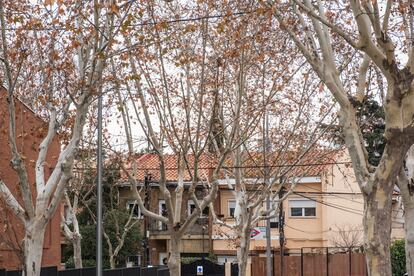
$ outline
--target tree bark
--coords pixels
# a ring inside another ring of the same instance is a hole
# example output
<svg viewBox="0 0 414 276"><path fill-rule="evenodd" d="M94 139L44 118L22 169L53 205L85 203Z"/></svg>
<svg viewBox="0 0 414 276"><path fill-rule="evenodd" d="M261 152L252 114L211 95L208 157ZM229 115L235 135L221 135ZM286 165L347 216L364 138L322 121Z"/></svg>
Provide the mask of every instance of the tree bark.
<svg viewBox="0 0 414 276"><path fill-rule="evenodd" d="M111 269L115 269L116 268L115 257L112 253L109 257L110 257L110 267Z"/></svg>
<svg viewBox="0 0 414 276"><path fill-rule="evenodd" d="M28 223L25 229L24 246L24 268L25 276L38 276L40 275L43 247L45 230L47 225L42 226L38 226L34 223Z"/></svg>
<svg viewBox="0 0 414 276"><path fill-rule="evenodd" d="M250 227L247 227L243 226L243 230L240 237L240 246L237 251L237 259L239 271L238 274L240 276L244 276L246 275L248 256L249 258L250 237L251 231Z"/></svg>
<svg viewBox="0 0 414 276"><path fill-rule="evenodd" d="M391 204L392 202L391 191L387 190L384 190L383 185L377 184L379 185L374 186L372 193L365 196L364 227L364 240L368 273L369 276L387 276L391 275L390 245L391 225L392 218L391 217Z"/></svg>
<svg viewBox="0 0 414 276"><path fill-rule="evenodd" d="M414 196L413 192L414 178L414 146L412 146L407 153L405 161L403 170L400 172L398 184L400 190L402 201L404 208L404 216L405 244L406 266L406 271L408 275L413 275L414 269Z"/></svg>
<svg viewBox="0 0 414 276"><path fill-rule="evenodd" d="M81 243L81 237L79 234L75 233L73 235L72 246L73 244L73 256L75 268L82 268L83 266L82 262Z"/></svg>
<svg viewBox="0 0 414 276"><path fill-rule="evenodd" d="M405 245L406 263L406 267L408 275L413 275L414 269L414 205L412 203L407 206L406 206L404 202L404 214L405 222L404 226L405 230Z"/></svg>
<svg viewBox="0 0 414 276"><path fill-rule="evenodd" d="M170 237L170 255L168 259L168 265L170 273L171 276L181 276L181 270L180 249L180 238L173 234L171 234Z"/></svg>

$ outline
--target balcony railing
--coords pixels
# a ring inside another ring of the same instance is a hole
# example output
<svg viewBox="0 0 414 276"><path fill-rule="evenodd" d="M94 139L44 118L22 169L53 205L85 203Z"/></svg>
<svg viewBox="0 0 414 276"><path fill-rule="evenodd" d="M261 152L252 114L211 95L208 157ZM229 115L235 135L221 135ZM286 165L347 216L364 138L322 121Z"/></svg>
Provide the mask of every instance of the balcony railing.
<svg viewBox="0 0 414 276"><path fill-rule="evenodd" d="M168 229L167 224L163 223L162 222L151 219L149 219L148 228L149 231L158 231L156 232L167 231Z"/></svg>
<svg viewBox="0 0 414 276"><path fill-rule="evenodd" d="M196 221L192 226L192 227L187 230L187 234L207 234L208 232L208 224L209 218L207 217L201 217L196 220ZM153 219L148 219L148 230L153 234L167 234L168 230L168 228L167 224L157 221Z"/></svg>

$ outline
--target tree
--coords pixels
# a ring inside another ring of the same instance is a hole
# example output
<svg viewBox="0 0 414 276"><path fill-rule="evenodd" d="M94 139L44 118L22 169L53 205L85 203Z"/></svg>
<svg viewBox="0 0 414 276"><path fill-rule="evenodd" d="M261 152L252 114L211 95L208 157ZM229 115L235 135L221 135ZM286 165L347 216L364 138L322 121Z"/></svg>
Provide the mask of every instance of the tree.
<svg viewBox="0 0 414 276"><path fill-rule="evenodd" d="M263 127L259 127L254 133L260 137L259 148L255 142L258 136L254 136L249 139L238 137L241 147L232 151L229 155L229 160L226 164L227 169L223 170L222 174L233 192L235 201L234 221L227 222L220 219L213 213L213 222L221 227L230 228L231 236L235 236L237 251L237 261L239 268L239 275L245 275L250 249L251 231L257 226L260 221L279 217L279 209L284 200L294 191L297 182L311 171L318 173L312 166L307 166L306 163L324 163L331 162L333 151L325 150L317 144L323 137L326 130L321 128L321 122L326 120L331 110L323 105L318 107L310 104L310 100L315 94L317 83L310 82L303 84L292 81L292 86L286 85L282 91L277 91L268 102L273 102L272 106L265 106L265 114L263 114ZM291 89L299 89L304 93L297 98L292 96L288 97ZM276 123L277 122L290 122L290 124ZM314 114L313 118L307 114ZM213 205L209 208L214 211ZM300 164L301 170L296 166ZM272 91L266 92L272 95ZM285 100L279 101L279 97ZM279 243L284 244L283 239Z"/></svg>
<svg viewBox="0 0 414 276"><path fill-rule="evenodd" d="M125 267L129 256L138 254L136 253L140 251L141 238L138 227L134 227L125 237L124 244L120 249L116 256L112 253L112 265L110 256L109 247L105 237L106 246L103 247L103 264L104 268L108 268ZM80 233L82 237L82 260L85 267L95 266L96 252L96 224L92 222L89 224L83 224L84 220L81 217ZM104 221L107 226L104 232L116 248L118 244L116 229L115 225L118 224L120 228L127 223L130 213L123 210L114 210L113 213L108 213L104 217ZM63 259L65 260L65 267L68 268L75 267L73 260L74 253L73 252L73 247L66 249L63 255ZM117 221L112 219L117 215ZM82 217L84 215L89 216L89 214L81 214Z"/></svg>
<svg viewBox="0 0 414 276"><path fill-rule="evenodd" d="M190 23L178 21L170 24L167 18L177 18L182 13L198 18L214 13L227 14L229 10L241 11L256 7L249 3L246 7L223 3L207 5L201 1L193 6L177 4L166 5L149 2L141 17L149 19L151 23L143 27L138 36L135 29L124 28L124 38L129 48L145 44L125 53L120 59L114 59L112 65L113 87L118 95L119 120L124 122L129 157L123 169L128 176L140 209L146 217L166 223L171 236L169 267L173 275L179 275L179 243L182 236L194 222L204 208L212 203L216 195L217 183L224 162L236 167L253 147L254 140L261 136L260 125L266 108L272 109L275 119L279 113L292 115L278 118L291 120L295 126L280 125L280 133L275 132L272 138L279 141L283 150L298 149L298 160L303 149L300 138L303 133L307 139L316 123L311 124L302 117L311 118L310 114L316 112L304 108L305 102L311 102L321 110L320 114L329 113L324 103L316 103L320 98L315 89L313 93L307 90L301 97L294 94L296 82L289 89L283 90L285 82L306 74L301 63L293 58L287 58L274 47L272 39L282 39L281 44L289 42L274 33L268 17L234 17L231 13L210 22L207 18ZM165 198L167 210L166 218L146 209L136 187L138 176L142 177L142 171L137 170L139 164L134 164L135 145L132 133L142 133L159 158L160 176L158 180L161 192ZM192 181L189 192L196 205L195 211L186 219L181 219L181 211L184 175ZM165 152L171 152L177 156L177 167L172 170L178 175L178 187L173 191L166 189L166 176L172 169L165 168ZM257 209L276 182L274 181L256 194L258 199L249 215L255 216L254 222L267 217ZM243 208L249 206L244 188L243 176L240 176L237 187L239 199L245 200ZM198 184L204 185L208 193L203 200L197 199L193 191ZM240 232L247 238L251 235L247 228L252 227L247 221L240 220ZM244 243L239 263L243 268L240 273L244 273L248 249ZM214 161L207 164L212 168L210 174L202 175L205 156ZM245 172L228 170L227 174L239 175ZM313 89L318 87L316 83L311 82ZM289 139L283 139L283 135L289 135ZM285 155L282 149L280 159ZM277 103L273 107L268 103ZM133 19L131 25L137 24ZM302 121L294 119L299 116ZM289 144L282 147L283 142Z"/></svg>
<svg viewBox="0 0 414 276"><path fill-rule="evenodd" d="M103 233L106 245L103 250L104 266L108 268L114 268L126 265L128 256L137 254L140 250L140 233L137 220L133 217L133 210L128 210L118 205L118 195L116 185L118 183L120 175L120 170L116 160L108 160L104 166L103 185ZM79 162L76 168L80 173L84 182L83 189L74 189L75 193L71 202L77 198L78 202L78 212L76 218L79 225L79 233L82 238L82 244L81 249L83 254L82 260L90 265L95 265L96 247L95 240L96 220L94 211L96 207L96 196L95 192L96 170L94 166L81 166ZM72 250L66 250L64 259L68 260L76 265L75 260L75 246Z"/></svg>
<svg viewBox="0 0 414 276"><path fill-rule="evenodd" d="M81 231L79 224L78 216L83 210L82 203L85 202L85 198L89 198L91 194L96 187L94 184L93 175L94 167L93 149L86 148L81 146L76 155L74 169L74 175L64 193L64 211L61 218L61 229L66 239L72 243L73 261L75 268L83 268L82 257L82 249L81 242L82 238ZM93 137L92 135L88 137Z"/></svg>
<svg viewBox="0 0 414 276"><path fill-rule="evenodd" d="M112 160L108 160L104 168L103 187L104 194L103 199L104 204L103 209L103 235L107 245L104 256L107 256L108 261L110 268L114 268L122 264L126 264L126 259L129 254L135 255L139 252L140 244L140 240L139 227L137 227L138 220L134 218L134 207L129 210L123 208L118 205L118 195L116 185L120 179L120 173L119 160L116 159ZM88 213L88 220L83 219L84 224L96 225L96 221L95 212L91 211L96 209L96 195L93 192L83 199L85 211ZM95 238L93 235L88 238Z"/></svg>
<svg viewBox="0 0 414 276"><path fill-rule="evenodd" d="M395 240L391 247L392 272L392 276L404 275L406 272L406 266L405 262L406 258L405 253L405 244L404 240Z"/></svg>
<svg viewBox="0 0 414 276"><path fill-rule="evenodd" d="M217 26L204 19L187 26L179 22L172 27L163 22L168 18L178 16L181 8L171 9L149 2L145 12L155 28L145 27L140 31L142 36L135 39L134 30L125 30L124 38L129 48L143 41L152 43L147 47L140 47L125 54L128 64L121 66L126 62L114 59L113 67L114 87L118 92L118 103L127 138L129 158L124 162L123 170L127 174L141 212L149 218L166 224L170 235L170 255L168 261L171 275L180 275L180 241L188 229L194 224L201 213L216 197L220 169L231 152L241 146L240 139L235 136L250 137L260 120L263 109L254 85L245 74L250 66L254 66L250 58L236 51L235 45L239 40L231 41L230 45L217 43L225 41L225 33L216 38L211 30ZM142 176L134 158L135 148L131 133L140 131L148 141L159 160L159 186L166 203L165 217L147 209L138 190L138 176ZM196 207L189 217L182 218L182 204L185 178L190 179L189 195ZM178 184L175 190L168 190L166 176L170 173L177 174ZM165 158L168 151L172 152L177 158L177 168L167 168ZM206 191L205 198L199 199L195 195L196 187L202 185ZM195 16L200 16L196 8L188 11ZM199 7L205 12L207 7L200 3ZM255 68L255 72L261 76L261 71ZM217 49L218 44L224 47Z"/></svg>
<svg viewBox="0 0 414 276"><path fill-rule="evenodd" d="M366 95L361 102L355 102L356 114L358 124L361 129L362 136L367 150L368 160L371 164L377 166L382 156L386 143L384 136L384 128L385 130L384 119L385 121L383 106L371 95ZM344 146L345 143L342 137L340 126L325 125L328 129L328 133L331 133L332 137L338 145Z"/></svg>
<svg viewBox="0 0 414 276"><path fill-rule="evenodd" d="M343 247L349 249L350 251L355 248L361 247L362 245L362 232L363 232L358 225L342 224L344 225L336 225L336 230L333 230L337 233L332 237L332 241L335 247Z"/></svg>
<svg viewBox="0 0 414 276"><path fill-rule="evenodd" d="M414 234L412 230L411 230L414 225L414 199L413 195L414 175L414 146L412 146L407 153L402 170L399 175L397 184L400 190L403 205L404 209L404 218L405 240L405 246L406 268L408 275L412 274L414 271L414 262L413 258L414 254Z"/></svg>
<svg viewBox="0 0 414 276"><path fill-rule="evenodd" d="M72 243L73 253L73 260L75 268L83 268L82 259L81 241L82 237L80 230L77 215L79 211L78 207L79 201L79 194L74 194L73 203L65 191L65 205L68 209L68 212L61 219L61 225L62 231L66 239Z"/></svg>
<svg viewBox="0 0 414 276"><path fill-rule="evenodd" d="M114 30L111 26L116 21L122 23L123 18L116 20L113 9L117 7L113 0L102 6L97 1L91 2L74 1L65 3L50 1L46 5L25 1L17 3L10 1L0 1L1 45L1 58L7 92L9 125L5 129L9 133L8 140L12 156L11 163L18 176L22 201L8 189L12 183L4 183L0 178L0 195L7 206L20 221L24 228L23 250L24 254L24 274L30 276L40 275L44 235L46 226L60 205L65 187L72 176L73 159L81 137L88 110L95 96L99 94L105 65L106 56L111 47ZM35 179L29 180L29 166L16 144L15 98L19 95L24 95L31 105L48 123L41 144L37 146L39 151L34 170ZM46 177L45 164L49 147L57 137L58 131L62 140L62 149L50 177ZM35 181L34 189L30 181Z"/></svg>
<svg viewBox="0 0 414 276"><path fill-rule="evenodd" d="M297 0L287 3L278 3L270 0L264 5L277 21L281 29L289 36L339 105L339 121L346 146L350 154L355 174L365 200L364 225L364 242L369 275L391 275L390 249L391 209L392 194L406 154L413 142L412 119L414 111L414 94L412 89L413 63L410 20L412 14L408 12L409 5L402 2L387 1L385 8L380 9L378 1L355 1L345 2L319 1L315 3L308 0L301 1ZM377 84L376 94L381 101L385 117L384 123L385 127L384 134L387 143L377 166L370 163L360 127L357 121L355 104L363 99L366 90L372 87ZM367 80L368 67L372 67L378 76L377 82L373 82L371 78ZM403 39L405 43L400 48L400 30L405 30ZM407 57L403 62L402 56ZM347 64L343 67L340 63ZM409 53L408 57L403 53Z"/></svg>

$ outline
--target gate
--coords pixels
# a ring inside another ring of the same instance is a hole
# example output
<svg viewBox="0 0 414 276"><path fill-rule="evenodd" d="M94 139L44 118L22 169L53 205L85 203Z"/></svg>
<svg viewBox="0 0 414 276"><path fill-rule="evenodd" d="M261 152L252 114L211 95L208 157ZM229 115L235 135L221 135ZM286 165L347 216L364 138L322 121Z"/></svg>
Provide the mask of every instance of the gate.
<svg viewBox="0 0 414 276"><path fill-rule="evenodd" d="M231 266L231 276L238 276L239 268L238 269L238 264L236 263L232 263Z"/></svg>
<svg viewBox="0 0 414 276"><path fill-rule="evenodd" d="M181 267L181 276L196 276L197 274L197 268L202 265L203 271L203 275L206 276L225 276L225 266L214 263L208 260L204 259L205 260L197 260L191 263L187 264L182 264Z"/></svg>

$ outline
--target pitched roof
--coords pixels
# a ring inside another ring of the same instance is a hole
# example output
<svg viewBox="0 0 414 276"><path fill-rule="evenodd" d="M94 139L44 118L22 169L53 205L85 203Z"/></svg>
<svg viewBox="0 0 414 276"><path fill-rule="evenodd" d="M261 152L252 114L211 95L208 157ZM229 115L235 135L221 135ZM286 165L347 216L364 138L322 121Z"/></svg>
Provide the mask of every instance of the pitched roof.
<svg viewBox="0 0 414 276"><path fill-rule="evenodd" d="M138 156L135 161L136 167L135 178L140 182L142 182L146 175L150 175L153 182L159 181L160 177L160 161L158 155L154 153L149 153ZM178 178L178 165L179 157L176 155L168 154L164 156L165 172L166 182L177 182ZM198 173L199 177L205 178L209 175L209 171L215 166L214 159L207 155L203 155L199 158ZM186 155L187 163L191 168L184 171L184 181L187 182L192 181L192 175L194 172L194 155ZM132 172L133 172L133 163L130 161L126 168ZM127 179L126 173L121 172L121 179Z"/></svg>
<svg viewBox="0 0 414 276"><path fill-rule="evenodd" d="M305 154L293 152L287 152L279 153L275 152L267 154L267 163L270 173L280 174L285 173L285 176L320 176L327 166L333 164L338 156L339 151L329 150L311 150ZM147 153L136 157L135 161L136 167L135 178L142 183L146 175L151 175L151 182L157 182L160 178L160 161L158 155L154 153ZM258 152L252 153L243 153L241 166L243 169L244 177L249 178L259 178L263 177L264 168L263 159L263 154ZM198 163L198 176L204 179L208 177L216 167L217 163L217 159L211 154L204 154L200 156ZM173 154L164 155L165 175L167 182L177 182L178 178L178 156ZM187 155L186 158L188 166L184 173L184 181L188 182L192 181L192 176L194 173L194 155ZM219 178L225 178L224 171L230 174L235 167L229 157L225 162ZM121 179L127 182L127 175L121 171ZM132 172L132 161L125 167Z"/></svg>

